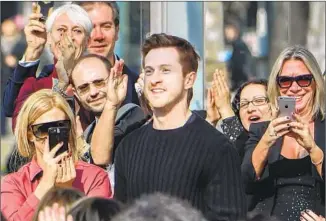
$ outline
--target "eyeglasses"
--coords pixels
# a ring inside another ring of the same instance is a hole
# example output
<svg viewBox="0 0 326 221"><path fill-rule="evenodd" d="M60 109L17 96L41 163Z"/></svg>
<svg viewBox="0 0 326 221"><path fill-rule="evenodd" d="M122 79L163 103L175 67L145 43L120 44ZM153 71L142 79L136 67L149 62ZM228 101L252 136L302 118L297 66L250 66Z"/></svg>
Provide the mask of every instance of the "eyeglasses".
<svg viewBox="0 0 326 221"><path fill-rule="evenodd" d="M40 139L45 139L48 135L48 129L52 127L68 127L69 129L71 128L71 124L70 120L62 120L60 121L55 121L51 122L43 123L32 125L30 125L30 127L35 137L39 138Z"/></svg>
<svg viewBox="0 0 326 221"><path fill-rule="evenodd" d="M92 84L98 89L99 89L103 88L106 84L109 77L108 75L108 77L104 79L100 79L92 81L93 82L83 84L77 87L77 90L80 95L84 95L88 93L90 90L90 85Z"/></svg>
<svg viewBox="0 0 326 221"><path fill-rule="evenodd" d="M277 82L280 88L290 88L292 85L294 81L301 87L306 87L310 86L311 83L313 79L313 75L311 74L305 74L307 75L302 75L294 77L286 76L277 76Z"/></svg>
<svg viewBox="0 0 326 221"><path fill-rule="evenodd" d="M240 103L238 105L238 110L243 109L244 109L248 108L250 103L251 103L255 106L260 106L266 104L268 102L268 98L266 97L256 97L251 101L240 101Z"/></svg>

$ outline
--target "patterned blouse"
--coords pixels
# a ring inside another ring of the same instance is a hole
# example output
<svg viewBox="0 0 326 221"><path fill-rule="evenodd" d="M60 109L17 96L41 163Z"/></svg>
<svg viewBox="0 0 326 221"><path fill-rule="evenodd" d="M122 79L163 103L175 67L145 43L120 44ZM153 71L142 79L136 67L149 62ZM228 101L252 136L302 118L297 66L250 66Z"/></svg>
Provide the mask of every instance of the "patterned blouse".
<svg viewBox="0 0 326 221"><path fill-rule="evenodd" d="M237 116L234 116L227 118L222 121L221 127L224 133L232 143L234 143L238 137L243 131L244 129L238 117Z"/></svg>

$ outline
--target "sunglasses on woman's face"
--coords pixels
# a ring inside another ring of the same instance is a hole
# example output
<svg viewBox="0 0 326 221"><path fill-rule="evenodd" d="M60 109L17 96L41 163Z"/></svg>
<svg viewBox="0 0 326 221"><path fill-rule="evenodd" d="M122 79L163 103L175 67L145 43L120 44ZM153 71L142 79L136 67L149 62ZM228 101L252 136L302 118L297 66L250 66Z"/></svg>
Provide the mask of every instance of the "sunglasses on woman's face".
<svg viewBox="0 0 326 221"><path fill-rule="evenodd" d="M55 121L51 122L43 123L32 125L30 126L33 133L35 137L39 138L40 139L45 139L48 135L48 129L52 127L67 127L70 129L71 127L70 120L63 120L59 121Z"/></svg>
<svg viewBox="0 0 326 221"><path fill-rule="evenodd" d="M280 88L290 88L292 85L294 81L301 87L306 87L310 86L311 83L313 79L313 75L311 74L305 74L307 75L302 75L294 77L286 76L277 76L277 82Z"/></svg>

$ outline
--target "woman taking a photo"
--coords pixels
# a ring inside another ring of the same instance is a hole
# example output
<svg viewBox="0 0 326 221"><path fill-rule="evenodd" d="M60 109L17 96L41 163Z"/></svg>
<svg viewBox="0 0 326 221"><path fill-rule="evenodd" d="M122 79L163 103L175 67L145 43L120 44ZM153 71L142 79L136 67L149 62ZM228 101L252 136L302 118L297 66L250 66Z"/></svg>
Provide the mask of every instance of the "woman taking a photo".
<svg viewBox="0 0 326 221"><path fill-rule="evenodd" d="M324 216L325 208L325 185L324 162L325 140L325 89L321 71L315 58L308 50L300 46L293 46L285 49L279 56L274 65L269 79L268 94L271 104L277 108L279 105L277 100L279 96L295 97L295 112L290 116L277 117L271 121L251 124L249 134L249 139L246 144L245 155L242 165L242 170L247 194L251 195L252 199L248 210L255 210L277 216L281 220L299 220L301 212L307 209Z"/></svg>
<svg viewBox="0 0 326 221"><path fill-rule="evenodd" d="M22 167L18 172L10 174L4 177L1 183L1 211L8 220L32 220L35 211L41 199L53 186L64 187L72 187L79 190L88 196L94 196L111 197L111 189L107 173L102 169L98 167L79 160L81 153L76 146L76 129L74 116L69 105L63 97L57 93L49 89L43 89L33 94L27 99L18 115L15 131L16 140L19 153L24 157L31 159L31 161ZM69 130L69 135L68 150L56 156L56 152L62 147L63 143L60 143L50 150L49 145L49 141L48 128L67 126Z"/></svg>

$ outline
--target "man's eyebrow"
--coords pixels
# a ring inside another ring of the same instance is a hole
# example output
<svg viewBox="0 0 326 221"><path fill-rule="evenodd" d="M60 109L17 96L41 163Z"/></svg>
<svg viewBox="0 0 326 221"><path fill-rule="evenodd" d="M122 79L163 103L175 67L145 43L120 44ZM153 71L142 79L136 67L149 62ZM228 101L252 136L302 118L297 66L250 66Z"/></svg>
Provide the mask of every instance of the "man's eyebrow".
<svg viewBox="0 0 326 221"><path fill-rule="evenodd" d="M108 21L107 22L103 22L99 24L101 26L109 24L109 25L113 25L115 23Z"/></svg>
<svg viewBox="0 0 326 221"><path fill-rule="evenodd" d="M151 66L145 66L144 69L148 69L153 70L155 69Z"/></svg>

